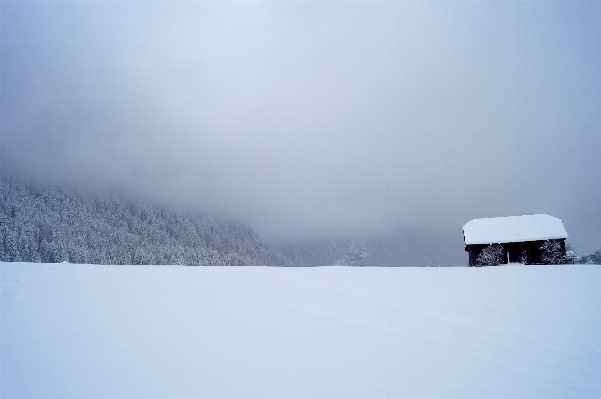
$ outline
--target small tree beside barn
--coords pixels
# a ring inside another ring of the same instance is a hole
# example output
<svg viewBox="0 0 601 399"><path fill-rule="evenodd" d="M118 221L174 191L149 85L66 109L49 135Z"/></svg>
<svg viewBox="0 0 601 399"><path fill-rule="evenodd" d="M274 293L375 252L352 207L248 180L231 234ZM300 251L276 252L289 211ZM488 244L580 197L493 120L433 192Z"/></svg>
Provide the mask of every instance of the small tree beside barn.
<svg viewBox="0 0 601 399"><path fill-rule="evenodd" d="M557 264L564 263L566 259L565 240L568 236L562 221L552 216L544 214L492 218L474 219L467 223L463 227L465 250L469 255L469 266L476 266L496 265L511 263L536 264Z"/></svg>

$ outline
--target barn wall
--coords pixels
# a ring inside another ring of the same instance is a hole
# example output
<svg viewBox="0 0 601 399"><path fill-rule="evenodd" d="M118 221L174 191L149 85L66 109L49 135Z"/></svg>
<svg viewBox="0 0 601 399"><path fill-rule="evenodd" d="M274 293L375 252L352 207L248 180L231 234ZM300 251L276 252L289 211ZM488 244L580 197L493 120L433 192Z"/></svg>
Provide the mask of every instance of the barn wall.
<svg viewBox="0 0 601 399"><path fill-rule="evenodd" d="M541 259L540 247L545 241L532 241L522 242L506 243L500 244L506 251L503 264L507 264L507 254L509 254L509 262L513 263L536 264L542 264ZM487 244L474 244L465 246L465 251L468 252L469 258L468 262L469 266L476 266L476 260L483 248L490 246ZM551 241L559 241L565 254L565 239L560 239L556 240L548 240Z"/></svg>

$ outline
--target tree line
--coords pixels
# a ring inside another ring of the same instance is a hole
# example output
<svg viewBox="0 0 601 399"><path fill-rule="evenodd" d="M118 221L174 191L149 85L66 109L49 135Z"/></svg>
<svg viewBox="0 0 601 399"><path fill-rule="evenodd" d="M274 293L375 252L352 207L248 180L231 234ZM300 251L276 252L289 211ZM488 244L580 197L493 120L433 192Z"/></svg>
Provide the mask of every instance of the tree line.
<svg viewBox="0 0 601 399"><path fill-rule="evenodd" d="M289 265L287 260L269 249L249 227L239 224L208 217L192 212L176 211L127 199L121 196L102 194L55 185L46 185L5 175L0 175L0 261L46 262L51 263L66 261L72 263L111 264L231 265Z"/></svg>

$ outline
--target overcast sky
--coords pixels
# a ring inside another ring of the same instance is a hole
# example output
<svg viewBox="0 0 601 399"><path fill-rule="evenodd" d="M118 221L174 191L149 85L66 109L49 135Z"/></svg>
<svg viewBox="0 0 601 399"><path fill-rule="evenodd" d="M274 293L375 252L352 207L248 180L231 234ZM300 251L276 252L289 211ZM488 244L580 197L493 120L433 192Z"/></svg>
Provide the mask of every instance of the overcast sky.
<svg viewBox="0 0 601 399"><path fill-rule="evenodd" d="M601 248L601 2L161 2L1 2L1 112L0 161L3 168L47 179L84 181L98 186L121 186L136 195L244 220L270 244L340 235L384 233L399 227L461 235L462 225L473 218L546 213L563 219L575 250L584 255Z"/></svg>

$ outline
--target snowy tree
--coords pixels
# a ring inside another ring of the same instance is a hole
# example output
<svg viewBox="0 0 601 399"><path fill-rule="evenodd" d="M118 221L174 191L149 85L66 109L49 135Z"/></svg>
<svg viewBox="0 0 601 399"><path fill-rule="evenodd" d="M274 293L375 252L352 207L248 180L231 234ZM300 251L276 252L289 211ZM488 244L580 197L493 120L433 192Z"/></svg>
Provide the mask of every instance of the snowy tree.
<svg viewBox="0 0 601 399"><path fill-rule="evenodd" d="M580 257L573 250L570 244L566 243L565 245L566 249L565 258L567 262L572 264L577 263L580 259Z"/></svg>
<svg viewBox="0 0 601 399"><path fill-rule="evenodd" d="M599 251L598 249L595 253L588 255L584 256L580 259L580 263L585 264L601 264L601 248Z"/></svg>
<svg viewBox="0 0 601 399"><path fill-rule="evenodd" d="M560 241L548 241L543 242L540 246L540 259L542 264L560 264L564 263L565 259L565 252L564 247Z"/></svg>
<svg viewBox="0 0 601 399"><path fill-rule="evenodd" d="M337 260L334 264L336 265L363 266L370 263L370 257L375 250L376 249L364 243L357 243L353 242L348 250L344 256Z"/></svg>
<svg viewBox="0 0 601 399"><path fill-rule="evenodd" d="M476 266L496 266L503 263L505 256L505 250L501 245L495 244L484 248L477 257L476 262Z"/></svg>

